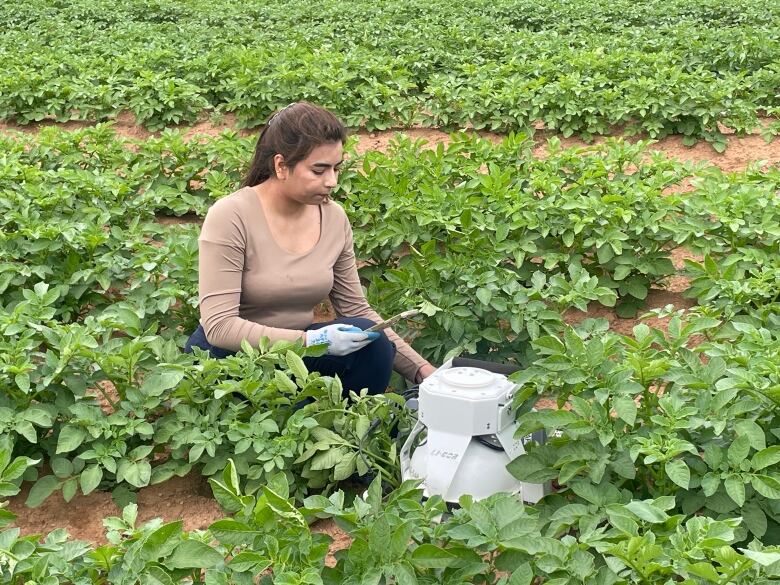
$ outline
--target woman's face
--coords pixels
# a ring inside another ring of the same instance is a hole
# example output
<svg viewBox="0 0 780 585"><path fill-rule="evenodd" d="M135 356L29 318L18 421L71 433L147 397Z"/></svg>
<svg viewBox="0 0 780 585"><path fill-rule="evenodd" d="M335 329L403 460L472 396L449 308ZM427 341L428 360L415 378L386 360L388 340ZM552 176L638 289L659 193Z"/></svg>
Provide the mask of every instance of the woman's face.
<svg viewBox="0 0 780 585"><path fill-rule="evenodd" d="M343 146L341 142L336 142L325 144L315 147L305 159L296 164L294 168L283 166L282 171L282 187L285 195L303 204L319 205L328 202L332 191L336 187L338 176L343 159Z"/></svg>

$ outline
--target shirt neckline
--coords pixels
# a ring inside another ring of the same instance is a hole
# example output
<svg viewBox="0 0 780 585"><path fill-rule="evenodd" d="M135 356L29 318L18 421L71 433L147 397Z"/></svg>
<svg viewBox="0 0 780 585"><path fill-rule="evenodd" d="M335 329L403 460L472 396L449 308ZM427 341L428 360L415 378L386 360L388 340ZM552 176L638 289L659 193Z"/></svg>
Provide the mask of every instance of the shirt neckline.
<svg viewBox="0 0 780 585"><path fill-rule="evenodd" d="M319 247L322 240L323 230L323 223L324 215L322 205L317 205L320 216L319 234L316 242L310 249L301 253L293 252L283 247L275 238L268 222L262 202L256 190L252 187L247 187L251 196L255 201L262 221L270 239L276 248L288 255L299 258L304 257L310 254Z"/></svg>

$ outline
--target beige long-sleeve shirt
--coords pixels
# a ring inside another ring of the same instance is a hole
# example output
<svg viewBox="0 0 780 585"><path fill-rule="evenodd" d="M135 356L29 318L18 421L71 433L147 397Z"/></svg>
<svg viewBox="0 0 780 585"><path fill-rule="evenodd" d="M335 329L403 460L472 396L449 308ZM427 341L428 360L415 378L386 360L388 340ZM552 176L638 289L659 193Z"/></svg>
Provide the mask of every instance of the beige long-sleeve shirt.
<svg viewBox="0 0 780 585"><path fill-rule="evenodd" d="M268 337L271 341L300 339L313 319L313 308L327 296L338 316L363 317L379 322L381 318L371 307L365 298L359 279L355 260L352 230L344 210L334 202L321 205L321 234L317 243L309 252L297 254L281 249L272 236L261 204L253 188L246 187L216 202L208 211L199 239L199 297L201 321L208 341L216 347L237 351L244 338L255 347L261 337ZM427 362L389 328L385 333L398 347L393 369L413 381L420 367Z"/></svg>

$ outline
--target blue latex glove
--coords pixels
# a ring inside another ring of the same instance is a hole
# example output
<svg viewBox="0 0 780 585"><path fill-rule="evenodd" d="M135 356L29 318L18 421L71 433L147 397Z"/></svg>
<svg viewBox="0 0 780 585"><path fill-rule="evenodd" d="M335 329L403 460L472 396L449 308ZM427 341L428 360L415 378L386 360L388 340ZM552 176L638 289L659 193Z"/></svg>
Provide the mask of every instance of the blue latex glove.
<svg viewBox="0 0 780 585"><path fill-rule="evenodd" d="M306 346L322 344L324 343L328 345L327 355L344 356L361 349L376 339L380 336L380 332L366 332L357 327L343 324L333 324L318 329L306 331Z"/></svg>

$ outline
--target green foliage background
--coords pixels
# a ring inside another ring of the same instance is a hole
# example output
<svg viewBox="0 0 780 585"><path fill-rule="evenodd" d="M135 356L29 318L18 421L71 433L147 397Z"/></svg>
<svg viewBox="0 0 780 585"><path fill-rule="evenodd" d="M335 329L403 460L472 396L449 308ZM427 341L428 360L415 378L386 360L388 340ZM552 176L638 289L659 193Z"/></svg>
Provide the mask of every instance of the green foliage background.
<svg viewBox="0 0 780 585"><path fill-rule="evenodd" d="M119 4L107 0L5 2L0 9L0 60L5 64L0 83L0 117L26 123L47 118L104 120L126 109L150 129L196 121L206 110L235 113L241 126L257 126L278 108L298 99L310 99L337 112L351 127L382 128L414 124L515 130L538 121L565 134L600 135L616 125L647 132L652 138L675 133L724 145L718 121L740 131L757 125L757 113L773 116L779 104L780 7L770 0L657 0L648 2L579 0L563 3L534 0L470 0L454 4L438 1L308 3L180 0L133 0Z"/></svg>

